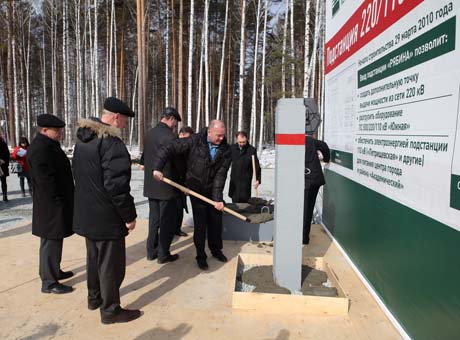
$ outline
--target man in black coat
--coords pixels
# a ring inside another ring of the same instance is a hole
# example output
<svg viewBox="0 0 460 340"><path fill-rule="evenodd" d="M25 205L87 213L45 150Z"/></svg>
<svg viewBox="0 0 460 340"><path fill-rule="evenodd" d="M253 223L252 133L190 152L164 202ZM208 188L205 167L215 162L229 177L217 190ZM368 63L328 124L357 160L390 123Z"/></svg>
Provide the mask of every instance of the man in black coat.
<svg viewBox="0 0 460 340"><path fill-rule="evenodd" d="M158 155L153 164L153 176L160 181L164 178L162 171L168 161L180 155L186 155L187 161L187 167L185 185L192 190L215 201L214 207L196 198L191 196L191 201L194 220L194 242L197 252L196 260L200 269L204 270L208 269L205 248L206 234L208 238L208 244L213 257L222 262L226 262L227 258L222 251L223 246L222 237L222 212L224 208L223 191L228 170L231 162L231 158L228 145L225 138L225 126L221 120L212 120L208 128L188 138L178 139L158 151Z"/></svg>
<svg viewBox="0 0 460 340"><path fill-rule="evenodd" d="M131 165L131 159L125 145L121 139L121 129L127 125L128 118L134 116L134 112L123 102L113 97L108 97L104 103L104 109L101 119L95 118L79 120L77 134L77 141L74 152L73 167L75 179L75 199L74 232L86 238L87 266L88 308L92 310L100 308L101 319L102 323L107 324L131 321L141 316L141 311L124 309L120 307L120 287L125 275L126 263L125 237L135 228L137 216L133 198L130 193Z"/></svg>
<svg viewBox="0 0 460 340"><path fill-rule="evenodd" d="M187 201L186 196L183 192L180 192L176 202L177 204L177 222L175 231L175 235L180 236L189 236L181 229L182 225L184 213L184 209L188 213ZM179 172L179 176L178 183L182 185L186 184L185 183L186 169L187 159L183 156L181 156L176 159L177 168ZM192 128L188 126L183 126L179 132L179 138L187 138L191 136L194 132Z"/></svg>
<svg viewBox="0 0 460 340"><path fill-rule="evenodd" d="M70 162L68 158L62 150L60 144L62 136L62 130L65 124L62 120L55 116L48 114L42 114L37 117L37 124L39 128L39 132L28 148L27 160L33 195L32 234L41 238L40 249L39 273L42 283L41 292L60 294L72 292L72 287L58 283L62 280L73 276L72 272L64 272L59 268L62 256L63 239L73 234L72 228L74 189L74 185Z"/></svg>
<svg viewBox="0 0 460 340"><path fill-rule="evenodd" d="M319 151L322 156L322 160L327 163L330 161L330 151L328 145L324 142L309 136L306 136L305 141L305 177L304 200L304 215L303 238L303 244L308 244L313 212L318 192L321 186L325 184L325 181L318 153Z"/></svg>
<svg viewBox="0 0 460 340"><path fill-rule="evenodd" d="M247 133L243 131L239 131L237 134L237 143L230 146L232 162L229 190L229 195L232 199L233 203L247 203L251 195L251 184L253 177L253 171L252 156L254 155L255 159L256 173L256 179L253 185L256 190L261 182L261 170L257 156L256 149L248 143L248 138Z"/></svg>
<svg viewBox="0 0 460 340"><path fill-rule="evenodd" d="M9 168L10 154L7 143L6 143L4 139L0 136L0 163L1 171L0 176L1 184L1 188L3 196L3 201L7 202L8 201L7 192L7 176L9 176Z"/></svg>
<svg viewBox="0 0 460 340"><path fill-rule="evenodd" d="M147 260L152 260L157 258L158 263L165 263L174 261L178 259L179 255L170 253L170 246L173 239L177 222L177 198L180 196L178 190L165 183L154 180L152 176L154 158L158 156L158 150L176 140L177 136L173 131L177 124L182 119L175 108L167 107L163 112L160 121L157 126L149 130L145 137L144 144L144 196L149 198L149 229L146 246L147 250ZM165 176L174 181L178 181L178 173L177 166L173 159L166 162L163 171Z"/></svg>

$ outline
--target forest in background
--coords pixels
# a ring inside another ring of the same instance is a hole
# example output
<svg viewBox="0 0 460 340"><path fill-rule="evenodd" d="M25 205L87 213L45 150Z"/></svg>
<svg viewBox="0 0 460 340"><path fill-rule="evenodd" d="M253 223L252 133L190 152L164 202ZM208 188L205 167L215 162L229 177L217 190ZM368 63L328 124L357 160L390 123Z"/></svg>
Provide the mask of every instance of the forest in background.
<svg viewBox="0 0 460 340"><path fill-rule="evenodd" d="M183 117L182 124L190 126L196 131L206 126L214 118L222 119L227 125L227 136L230 142L238 130L248 131L251 144L261 147L274 140L274 116L277 99L285 97L315 97L321 112L324 105L324 68L323 59L325 24L325 2L318 0L69 0L0 0L0 132L11 145L16 145L20 136L31 138L34 134L35 117L42 113L54 113L66 122L63 145L73 146L76 123L79 119L91 116L100 116L104 99L111 95L126 101L136 111L136 117L130 120L129 127L123 131L125 142L143 149L143 134L157 123L164 106L175 106Z"/></svg>

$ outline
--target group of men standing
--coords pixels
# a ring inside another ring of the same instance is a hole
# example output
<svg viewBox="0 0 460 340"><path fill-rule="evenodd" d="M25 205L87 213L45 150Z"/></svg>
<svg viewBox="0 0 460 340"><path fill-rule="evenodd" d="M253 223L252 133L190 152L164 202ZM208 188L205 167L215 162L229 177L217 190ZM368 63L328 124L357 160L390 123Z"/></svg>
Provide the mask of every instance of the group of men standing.
<svg viewBox="0 0 460 340"><path fill-rule="evenodd" d="M105 324L131 321L141 316L141 311L120 308L120 287L125 275L126 259L125 237L135 228L137 216L133 198L130 193L131 167L130 156L121 138L121 131L135 114L124 102L112 97L105 100L101 118L92 117L78 121L77 139L71 164L67 156L62 150L60 144L64 122L54 115L44 114L37 117L38 133L30 145L27 162L30 170L31 183L33 190L33 212L32 233L40 238L39 269L43 293L65 294L74 291L71 286L59 282L75 275L70 271L66 272L61 269L63 239L75 233L85 237L88 298L88 310L100 309L101 322ZM211 254L219 261L226 262L227 258L222 251L222 231L223 189L232 158L230 147L225 140L225 125L219 120L212 121L209 126L196 134L189 128L182 129L178 139L174 130L181 117L174 108L166 108L162 114L159 124L146 134L144 155L145 177L144 195L149 198L149 233L147 241L147 259L165 263L177 260L179 254L171 254L169 250L174 234L184 235L180 228L182 209L186 207L184 195L161 181L164 175L217 202L213 206L191 197L194 220L194 241L197 252L196 260L199 268L203 270L208 269L205 241L207 236Z"/></svg>

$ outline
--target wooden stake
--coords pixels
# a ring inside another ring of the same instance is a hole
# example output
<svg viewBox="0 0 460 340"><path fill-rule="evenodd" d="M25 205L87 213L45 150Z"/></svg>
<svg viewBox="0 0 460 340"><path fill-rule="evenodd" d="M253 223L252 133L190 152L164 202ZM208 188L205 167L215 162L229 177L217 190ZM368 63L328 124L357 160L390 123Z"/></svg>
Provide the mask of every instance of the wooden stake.
<svg viewBox="0 0 460 340"><path fill-rule="evenodd" d="M206 197L187 188L165 177L163 177L163 181L168 184L180 190L186 194L191 195L202 200L203 201L213 206L216 202ZM242 220L251 223L250 219L245 216L238 213L226 207L222 210Z"/></svg>

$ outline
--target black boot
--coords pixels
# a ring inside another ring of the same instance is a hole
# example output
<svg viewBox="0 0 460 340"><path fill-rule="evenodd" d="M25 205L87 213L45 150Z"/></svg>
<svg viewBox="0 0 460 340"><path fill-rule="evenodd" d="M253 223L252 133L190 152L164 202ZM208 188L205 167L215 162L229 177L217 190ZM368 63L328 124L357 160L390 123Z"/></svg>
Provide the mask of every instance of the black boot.
<svg viewBox="0 0 460 340"><path fill-rule="evenodd" d="M3 201L8 202L7 194L3 194Z"/></svg>

